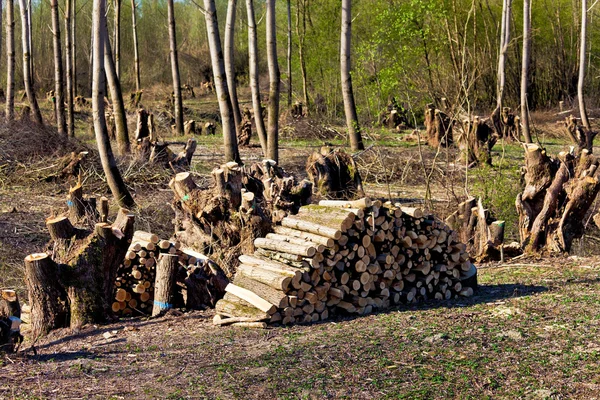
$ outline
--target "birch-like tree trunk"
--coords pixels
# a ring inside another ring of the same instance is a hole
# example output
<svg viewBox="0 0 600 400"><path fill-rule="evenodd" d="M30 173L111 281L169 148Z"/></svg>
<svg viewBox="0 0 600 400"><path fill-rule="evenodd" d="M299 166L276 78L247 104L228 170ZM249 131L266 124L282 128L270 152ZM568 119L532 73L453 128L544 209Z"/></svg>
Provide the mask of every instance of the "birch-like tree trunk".
<svg viewBox="0 0 600 400"><path fill-rule="evenodd" d="M104 62L105 72L111 94L111 98L116 131L116 137L119 153L122 155L130 153L130 145L128 131L126 110L125 110L120 82L112 56L110 42L108 39L108 30L105 24L104 29L105 44L104 49Z"/></svg>
<svg viewBox="0 0 600 400"><path fill-rule="evenodd" d="M232 161L241 162L238 149L237 138L233 116L231 100L228 87L220 38L215 1L213 0L204 0L204 12L207 30L207 35L209 44L214 82L220 110L222 125L225 157L226 161Z"/></svg>
<svg viewBox="0 0 600 400"><path fill-rule="evenodd" d="M254 10L254 0L246 0L248 28L248 41L249 63L249 76L255 123L257 132L263 153L264 156L267 156L267 140L266 131L262 114L259 79L258 58L257 33L256 28L256 22Z"/></svg>
<svg viewBox="0 0 600 400"><path fill-rule="evenodd" d="M286 56L287 66L288 88L288 92L287 101L288 109L290 109L292 105L292 67L291 63L292 57L292 30L291 7L291 0L287 0L287 52Z"/></svg>
<svg viewBox="0 0 600 400"><path fill-rule="evenodd" d="M351 14L351 0L342 0L341 37L341 52L340 56L341 62L341 81L346 121L352 150L356 151L364 149L357 114L353 92L351 77L351 23L352 19Z"/></svg>
<svg viewBox="0 0 600 400"><path fill-rule="evenodd" d="M234 56L234 52L235 48L234 43L235 27L235 23L237 4L237 0L229 0L228 3L224 40L224 54L225 70L227 78L227 84L229 89L236 132L240 132L241 120L241 113L237 95Z"/></svg>
<svg viewBox="0 0 600 400"><path fill-rule="evenodd" d="M64 9L65 32L65 49L66 71L66 80L67 126L67 133L69 137L74 137L74 86L72 58L71 28L73 11L73 0L66 0L65 11Z"/></svg>
<svg viewBox="0 0 600 400"><path fill-rule="evenodd" d="M55 80L55 113L58 132L61 134L67 135L64 101L64 83L63 76L62 45L60 35L60 22L58 6L58 0L50 0L52 20L53 41Z"/></svg>
<svg viewBox="0 0 600 400"><path fill-rule="evenodd" d="M521 122L524 136L526 143L532 143L529 122L529 116L528 101L527 97L528 93L528 80L531 52L531 8L530 10L531 0L524 0L523 5L523 47L521 79Z"/></svg>
<svg viewBox="0 0 600 400"><path fill-rule="evenodd" d="M298 0L297 7L296 32L298 37L299 47L298 45L299 60L301 71L302 80L303 86L303 98L306 112L308 113L310 108L307 84L307 75L305 57L304 52L305 48L306 26L306 21L307 7L306 0L302 0L302 34L300 31L300 0Z"/></svg>
<svg viewBox="0 0 600 400"><path fill-rule="evenodd" d="M581 5L582 9L581 14L581 28L579 56L579 69L578 84L577 88L578 92L578 104L579 102L580 115L584 129L589 132L591 129L588 117L585 103L584 92L585 64L587 44L587 0L581 0Z"/></svg>
<svg viewBox="0 0 600 400"><path fill-rule="evenodd" d="M510 24L512 0L503 0L503 6L501 26L501 32L498 64L497 85L497 103L496 107L501 110L504 92L505 80L505 71L506 57L509 41L510 43Z"/></svg>
<svg viewBox="0 0 600 400"><path fill-rule="evenodd" d="M172 74L174 98L174 112L176 131L177 135L183 135L184 131L183 104L182 99L180 77L178 62L177 47L174 3L173 0L167 0L168 10L169 32L169 36L170 54Z"/></svg>
<svg viewBox="0 0 600 400"><path fill-rule="evenodd" d="M120 68L120 55L121 51L120 38L120 31L121 9L121 0L114 0L114 37L113 41L114 47L114 64L117 77L121 77Z"/></svg>
<svg viewBox="0 0 600 400"><path fill-rule="evenodd" d="M23 74L24 84L27 96L33 115L35 121L40 124L43 124L43 121L40 109L38 105L33 85L33 79L31 74L32 72L30 60L31 58L30 47L29 29L22 29L22 41L23 63ZM21 19L21 26L26 27L30 26L29 22L29 18L26 0L19 0Z"/></svg>
<svg viewBox="0 0 600 400"><path fill-rule="evenodd" d="M132 14L132 26L133 34L134 56L134 67L135 71L136 91L140 92L141 88L140 67L139 53L138 44L137 30L136 11L136 0L131 0Z"/></svg>
<svg viewBox="0 0 600 400"><path fill-rule="evenodd" d="M71 47L72 45L70 64L71 62L72 74L73 96L77 96L78 92L78 88L77 83L78 82L77 75L76 51L77 47L76 40L76 0L70 0L71 4L71 26L70 30L71 38Z"/></svg>
<svg viewBox="0 0 600 400"><path fill-rule="evenodd" d="M278 163L278 138L279 116L279 88L280 74L277 57L276 25L275 4L275 0L266 0L266 25L267 47L267 56L269 75L269 93L268 116L267 139L268 149L267 156Z"/></svg>
<svg viewBox="0 0 600 400"><path fill-rule="evenodd" d="M33 36L32 25L33 22L32 17L32 0L28 0L27 5L27 12L28 18L27 23L28 37L29 59L29 66L32 85L34 85L34 75L33 52L33 44L32 40Z"/></svg>
<svg viewBox="0 0 600 400"><path fill-rule="evenodd" d="M7 64L7 76L5 114L7 121L12 121L14 118L14 91L15 69L15 53L14 30L15 23L14 20L14 5L13 0L6 0L6 42Z"/></svg>
<svg viewBox="0 0 600 400"><path fill-rule="evenodd" d="M105 8L106 0L93 0L93 63L92 86L92 105L94 130L103 169L110 189L115 199L121 207L129 208L135 205L133 199L124 183L115 160L110 143L106 123L104 109L104 57L104 46L105 40L103 27L105 23Z"/></svg>

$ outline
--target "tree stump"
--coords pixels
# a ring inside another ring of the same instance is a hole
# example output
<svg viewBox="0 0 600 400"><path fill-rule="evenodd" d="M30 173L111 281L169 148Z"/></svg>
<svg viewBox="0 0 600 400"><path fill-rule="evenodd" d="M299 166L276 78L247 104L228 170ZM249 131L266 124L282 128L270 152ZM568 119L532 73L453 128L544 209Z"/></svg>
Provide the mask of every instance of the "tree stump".
<svg viewBox="0 0 600 400"><path fill-rule="evenodd" d="M427 104L425 111L425 118L426 134L429 146L437 148L438 146L447 147L451 146L453 142L452 123L451 119L449 118L447 114L440 110L435 108L433 104Z"/></svg>
<svg viewBox="0 0 600 400"><path fill-rule="evenodd" d="M487 123L488 119L483 119L475 115L472 119L463 121L462 147L468 162L469 166L474 166L480 163L484 163L490 165L492 164L491 151L497 140L497 136L493 134L491 127Z"/></svg>
<svg viewBox="0 0 600 400"><path fill-rule="evenodd" d="M583 150L587 150L590 155L593 151L593 141L598 132L587 130L582 126L578 124L579 120L572 115L564 119L564 124L567 134L572 141L577 147L577 154L580 154Z"/></svg>
<svg viewBox="0 0 600 400"><path fill-rule="evenodd" d="M167 310L173 308L174 301L176 276L179 265L178 262L178 256L174 254L161 254L161 255L156 268L156 276L154 288L155 290L152 314L153 317L158 315Z"/></svg>
<svg viewBox="0 0 600 400"><path fill-rule="evenodd" d="M135 141L139 141L144 138L150 136L150 131L148 125L148 112L144 109L137 109L137 121L136 130L134 135Z"/></svg>
<svg viewBox="0 0 600 400"><path fill-rule="evenodd" d="M249 146L252 134L252 114L248 108L245 108L242 114L242 119L238 134L238 144L241 146Z"/></svg>
<svg viewBox="0 0 600 400"><path fill-rule="evenodd" d="M364 197L364 192L362 186L362 181L356 164L352 156L339 149L333 150L327 147L323 147L320 153L314 153L307 159L306 170L310 181L312 181L314 191L324 197L328 197L336 199L352 199Z"/></svg>

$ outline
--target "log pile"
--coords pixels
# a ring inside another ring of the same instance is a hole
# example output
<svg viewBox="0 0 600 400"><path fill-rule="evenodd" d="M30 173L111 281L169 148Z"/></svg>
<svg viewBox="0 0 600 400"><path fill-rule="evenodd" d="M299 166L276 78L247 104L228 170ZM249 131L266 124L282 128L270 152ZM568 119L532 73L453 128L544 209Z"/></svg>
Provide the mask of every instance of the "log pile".
<svg viewBox="0 0 600 400"><path fill-rule="evenodd" d="M228 281L221 269L204 255L191 250L182 248L179 242L159 239L157 235L142 231L135 231L132 241L119 268L115 281L114 298L112 305L112 311L121 316L158 314L164 309L175 307L183 307L187 309L202 309L214 306L217 300L223 297L225 287ZM163 291L157 294L155 303L155 291L162 286Z"/></svg>
<svg viewBox="0 0 600 400"><path fill-rule="evenodd" d="M238 257L241 263L233 281L225 289L227 293L216 305L217 316L214 322L219 325L261 322L288 324L322 321L336 315L365 314L401 303L412 303L428 299L442 300L472 295L476 284L476 270L469 260L465 245L459 242L456 233L443 223L423 214L420 209L399 206L363 198L355 201L324 200L317 205L303 206L297 215L285 217L273 232L254 241L256 253Z"/></svg>

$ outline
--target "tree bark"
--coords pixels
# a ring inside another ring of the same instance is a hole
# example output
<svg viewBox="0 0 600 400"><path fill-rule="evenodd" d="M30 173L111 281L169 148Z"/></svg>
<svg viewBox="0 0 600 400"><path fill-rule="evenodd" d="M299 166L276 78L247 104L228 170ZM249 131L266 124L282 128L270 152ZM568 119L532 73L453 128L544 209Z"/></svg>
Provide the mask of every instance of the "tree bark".
<svg viewBox="0 0 600 400"><path fill-rule="evenodd" d="M114 45L114 63L116 75L119 79L121 75L120 72L120 54L121 50L120 39L120 30L121 8L121 0L114 0L114 37L113 41Z"/></svg>
<svg viewBox="0 0 600 400"><path fill-rule="evenodd" d="M135 203L123 181L111 148L107 130L104 109L104 84L103 80L104 76L104 60L103 56L104 48L104 39L105 4L106 0L94 0L93 29L94 34L93 49L92 103L94 130L103 169L107 179L107 182L114 197L120 206L128 208L133 206Z"/></svg>
<svg viewBox="0 0 600 400"><path fill-rule="evenodd" d="M354 98L350 71L351 67L351 9L352 0L342 0L341 39L341 52L340 56L341 64L341 81L346 121L352 150L356 151L364 149L364 145L362 141L361 133L357 115L355 102Z"/></svg>
<svg viewBox="0 0 600 400"><path fill-rule="evenodd" d="M531 12L530 8L531 4L531 0L524 0L523 5L523 47L521 79L521 122L526 143L532 143L531 133L530 135L529 116L528 101L527 97L528 93L528 80L531 51Z"/></svg>
<svg viewBox="0 0 600 400"><path fill-rule="evenodd" d="M76 97L78 93L77 82L77 74L76 51L76 0L70 0L71 4L71 27L70 31L71 37L71 47L72 45L70 64L71 62L72 74L73 96Z"/></svg>
<svg viewBox="0 0 600 400"><path fill-rule="evenodd" d="M53 37L55 82L55 113L57 126L59 134L67 135L64 101L64 89L62 55L60 32L60 25L58 5L58 0L51 0L52 25Z"/></svg>
<svg viewBox="0 0 600 400"><path fill-rule="evenodd" d="M579 61L579 72L577 89L580 114L583 126L586 132L591 130L587 114L583 90L584 90L585 67L587 32L587 0L581 0L581 5L582 9L581 13L581 27Z"/></svg>
<svg viewBox="0 0 600 400"><path fill-rule="evenodd" d="M503 6L501 24L501 30L499 52L497 78L497 96L496 107L492 114L492 122L498 135L502 136L503 131L501 114L502 108L502 103L504 95L505 77L505 69L507 49L510 41L510 21L512 0L503 0Z"/></svg>
<svg viewBox="0 0 600 400"><path fill-rule="evenodd" d="M65 43L66 75L66 84L67 94L66 98L67 102L67 133L69 137L74 137L74 80L73 71L72 58L71 28L74 0L66 0L64 16L65 22Z"/></svg>
<svg viewBox="0 0 600 400"><path fill-rule="evenodd" d="M171 308L173 308L175 291L175 287L177 271L179 266L178 261L178 256L174 254L162 254L156 267L155 292L154 303L152 312L152 316L157 316L162 312Z"/></svg>
<svg viewBox="0 0 600 400"><path fill-rule="evenodd" d="M204 0L206 25L211 57L214 82L218 100L222 123L225 157L226 161L240 161L237 139L233 117L232 105L226 77L223 56L223 52L221 46L215 2L214 0Z"/></svg>
<svg viewBox="0 0 600 400"><path fill-rule="evenodd" d="M181 89L180 76L179 71L177 51L176 30L175 19L174 4L173 0L167 0L169 27L169 35L170 55L172 74L174 98L174 110L176 131L179 136L184 134L183 108Z"/></svg>
<svg viewBox="0 0 600 400"><path fill-rule="evenodd" d="M276 23L275 0L266 0L266 24L267 46L267 55L269 74L269 94L268 117L267 140L268 148L267 157L278 163L278 139L279 117L279 87L280 73L277 58Z"/></svg>
<svg viewBox="0 0 600 400"><path fill-rule="evenodd" d="M242 119L237 95L234 56L234 49L235 23L237 4L237 0L229 0L228 3L224 42L224 61L228 87L229 88L236 133L240 132Z"/></svg>
<svg viewBox="0 0 600 400"><path fill-rule="evenodd" d="M246 0L248 27L248 41L249 63L249 74L255 123L257 132L263 153L263 156L267 156L267 139L266 130L262 113L260 94L257 40L256 23L254 9L254 0Z"/></svg>
<svg viewBox="0 0 600 400"><path fill-rule="evenodd" d="M13 0L6 0L6 41L7 63L7 83L6 96L5 115L7 121L12 121L14 118L14 90L15 68L15 54L14 31L15 22L14 21L14 7Z"/></svg>
<svg viewBox="0 0 600 400"><path fill-rule="evenodd" d="M23 72L24 84L28 99L35 121L40 124L43 124L42 116L37 101L33 85L33 81L31 63L31 51L30 44L29 29L22 29ZM29 18L26 0L19 0L21 19L21 27L30 27Z"/></svg>
<svg viewBox="0 0 600 400"><path fill-rule="evenodd" d="M113 112L116 130L116 136L119 152L122 155L130 153L130 144L128 132L127 119L126 111L124 105L120 82L112 56L110 41L106 39L104 50L104 60L106 76L111 94L111 99L113 108ZM108 38L108 31L105 25L105 37Z"/></svg>
<svg viewBox="0 0 600 400"><path fill-rule="evenodd" d="M34 76L33 53L33 44L32 40L33 36L32 27L32 0L27 0L27 13L28 17L27 22L28 39L29 59L28 65L29 67L29 72L31 77L32 85L34 84Z"/></svg>
<svg viewBox="0 0 600 400"><path fill-rule="evenodd" d="M134 56L134 64L136 83L136 90L138 93L141 89L140 68L137 31L136 12L136 0L131 0L132 14L132 26L133 34Z"/></svg>
<svg viewBox="0 0 600 400"><path fill-rule="evenodd" d="M298 48L300 65L303 84L303 97L304 101L305 109L308 114L309 110L309 101L307 83L307 75L305 59L304 54L304 47L306 32L306 0L302 0L302 34L300 34L300 15L299 17L300 9L300 1L298 1L297 8L297 13L296 28L299 44Z"/></svg>
<svg viewBox="0 0 600 400"><path fill-rule="evenodd" d="M287 63L288 87L288 96L287 100L289 109L292 105L292 68L291 64L292 54L292 31L291 8L291 0L287 0L287 57L286 55Z"/></svg>

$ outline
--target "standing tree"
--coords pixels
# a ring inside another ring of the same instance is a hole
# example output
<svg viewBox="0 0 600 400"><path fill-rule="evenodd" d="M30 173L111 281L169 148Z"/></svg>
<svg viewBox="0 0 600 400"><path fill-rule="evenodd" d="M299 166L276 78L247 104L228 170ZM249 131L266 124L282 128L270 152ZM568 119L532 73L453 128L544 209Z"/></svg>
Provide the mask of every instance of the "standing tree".
<svg viewBox="0 0 600 400"><path fill-rule="evenodd" d="M15 61L14 25L15 27L14 18L14 7L13 0L6 0L6 42L7 64L7 79L6 100L5 115L7 121L12 121L14 118L14 83Z"/></svg>
<svg viewBox="0 0 600 400"><path fill-rule="evenodd" d="M28 17L27 22L28 39L29 59L29 64L28 64L30 71L29 71L31 79L33 85L34 70L33 57L33 33L32 26L33 22L32 15L32 0L28 0L26 8Z"/></svg>
<svg viewBox="0 0 600 400"><path fill-rule="evenodd" d="M229 0L228 3L224 41L224 57L225 69L231 101L236 132L240 133L241 121L241 113L237 95L234 59L234 45L235 23L237 4L237 0Z"/></svg>
<svg viewBox="0 0 600 400"><path fill-rule="evenodd" d="M291 108L292 104L292 68L291 64L292 54L292 30L291 7L291 0L287 0L287 62L288 88L288 99L287 97L288 108Z"/></svg>
<svg viewBox="0 0 600 400"><path fill-rule="evenodd" d="M531 8L530 10L531 0L524 0L523 5L523 47L521 79L521 119L523 132L526 143L532 143L529 122L529 115L527 93L528 95L528 78L531 53Z"/></svg>
<svg viewBox="0 0 600 400"><path fill-rule="evenodd" d="M27 96L35 121L40 124L43 124L43 121L40 109L38 105L33 85L32 69L30 61L31 59L31 54L30 45L31 43L29 35L30 31L29 29L21 29L22 33L23 70L23 74L24 84ZM26 27L30 26L26 0L19 0L21 19L21 26Z"/></svg>
<svg viewBox="0 0 600 400"><path fill-rule="evenodd" d="M254 9L254 4L253 0L246 0L248 27L248 41L249 63L249 77L251 90L255 124L257 132L263 153L265 157L267 154L267 140L266 131L262 114L262 109L260 95L259 78L258 59L257 40L256 23Z"/></svg>
<svg viewBox="0 0 600 400"><path fill-rule="evenodd" d="M577 90L580 115L584 129L589 132L591 129L587 114L583 90L584 88L585 68L587 32L587 0L581 0L581 5L582 9L581 13L581 27L579 59L579 72Z"/></svg>
<svg viewBox="0 0 600 400"><path fill-rule="evenodd" d="M497 96L496 107L491 118L498 135L502 135L502 125L501 118L502 104L504 95L505 77L505 71L506 57L509 41L510 43L510 21L512 0L503 0L503 6L501 22L501 28L498 63L497 80Z"/></svg>
<svg viewBox="0 0 600 400"><path fill-rule="evenodd" d="M74 137L74 83L72 59L72 47L70 29L71 31L71 20L73 13L73 4L74 0L66 0L65 13L64 11L65 25L65 51L66 67L67 111L67 132L69 137Z"/></svg>
<svg viewBox="0 0 600 400"><path fill-rule="evenodd" d="M267 142L268 146L267 156L278 163L278 138L279 116L279 89L280 73L277 58L276 23L275 6L275 0L266 0L266 24L267 46L267 56L269 75L269 93L268 116Z"/></svg>
<svg viewBox="0 0 600 400"><path fill-rule="evenodd" d="M116 75L120 78L120 54L121 50L120 39L120 30L121 8L121 0L114 0L114 37L113 41L114 45L114 62Z"/></svg>
<svg viewBox="0 0 600 400"><path fill-rule="evenodd" d="M231 102L224 65L223 52L221 46L215 2L214 0L204 0L204 12L206 23L208 40L209 44L215 88L218 100L222 123L225 157L226 161L232 161L241 162L238 149L236 133Z"/></svg>
<svg viewBox="0 0 600 400"><path fill-rule="evenodd" d="M351 25L352 21L351 12L351 6L352 0L342 0L341 39L341 52L340 56L341 62L341 79L345 116L352 150L356 151L364 149L357 114L352 85L351 74Z"/></svg>
<svg viewBox="0 0 600 400"><path fill-rule="evenodd" d="M174 4L173 0L167 0L168 10L170 55L172 72L174 103L174 112L176 131L178 135L184 135L183 109L180 78L177 51L176 30L175 19Z"/></svg>
<svg viewBox="0 0 600 400"><path fill-rule="evenodd" d="M113 154L108 134L105 117L104 106L104 89L105 85L103 81L104 75L104 49L105 37L104 33L105 15L105 6L106 0L93 0L93 64L92 87L92 105L94 130L102 165L108 184L113 196L121 207L129 208L135 205L134 201L123 180L120 173Z"/></svg>
<svg viewBox="0 0 600 400"><path fill-rule="evenodd" d="M126 154L130 152L130 145L128 131L126 111L124 105L119 77L118 77L115 65L112 58L112 54L108 37L108 30L106 26L105 27L104 37L106 37L104 49L104 60L105 72L111 94L112 107L114 116L116 132L116 136L119 152L122 155Z"/></svg>
<svg viewBox="0 0 600 400"><path fill-rule="evenodd" d="M298 0L297 7L296 29L296 33L298 37L298 48L299 60L303 85L303 97L306 113L309 109L309 101L307 83L307 76L305 56L304 51L305 47L304 47L306 35L307 0ZM302 18L300 18L300 5L302 2ZM300 19L302 19L302 31L300 31Z"/></svg>
<svg viewBox="0 0 600 400"><path fill-rule="evenodd" d="M55 96L54 101L55 109L55 113L58 131L61 134L67 135L64 102L64 87L63 76L62 55L60 33L60 25L58 5L58 0L51 0L50 3L51 7L52 21L54 57L55 75Z"/></svg>
<svg viewBox="0 0 600 400"><path fill-rule="evenodd" d="M78 92L77 87L77 75L76 52L76 0L70 0L71 10L71 26L70 30L71 38L71 47L72 45L71 54L71 58L70 60L72 72L72 76L73 96L76 97Z"/></svg>
<svg viewBox="0 0 600 400"><path fill-rule="evenodd" d="M135 0L131 0L132 14L132 25L133 35L134 57L134 63L136 83L136 92L139 92L141 89L140 66L139 54L138 45L137 28L136 15L136 4Z"/></svg>

